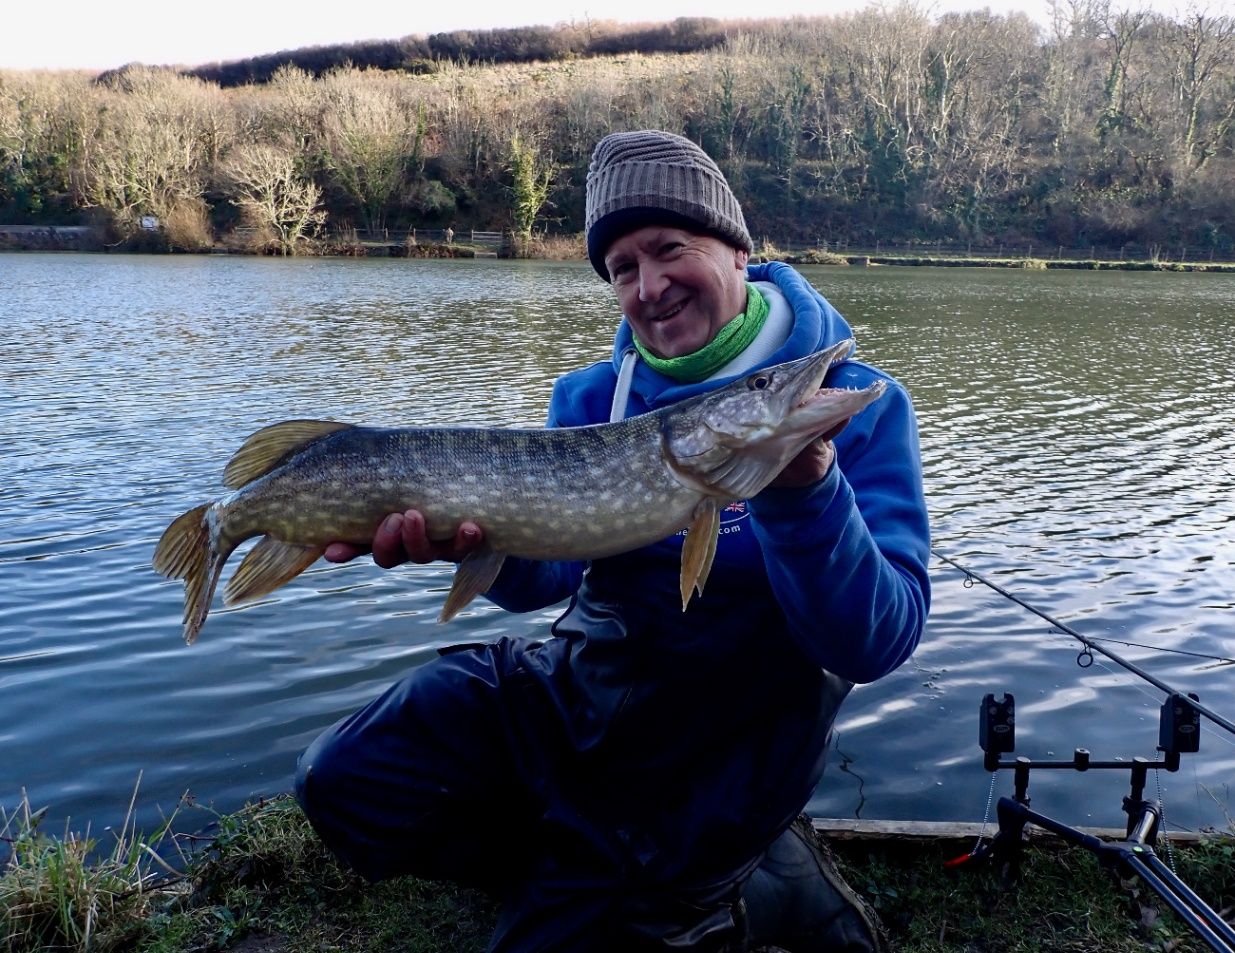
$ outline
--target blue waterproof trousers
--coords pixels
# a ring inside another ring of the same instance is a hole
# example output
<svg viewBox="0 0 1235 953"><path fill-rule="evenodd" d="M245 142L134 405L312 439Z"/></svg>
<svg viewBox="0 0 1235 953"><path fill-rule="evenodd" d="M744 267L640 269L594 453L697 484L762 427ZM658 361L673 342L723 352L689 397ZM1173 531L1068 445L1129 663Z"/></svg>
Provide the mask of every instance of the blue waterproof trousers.
<svg viewBox="0 0 1235 953"><path fill-rule="evenodd" d="M300 758L295 793L318 834L338 857L371 880L406 874L486 888L503 902L490 950L499 953L669 950L720 951L737 938L741 887L761 861L762 852L791 821L796 809L756 821L767 830L735 853L708 846L665 848L671 837L648 830L690 831L695 814L710 808L655 800L656 778L646 778L633 789L615 783L605 744L581 744L562 708L570 706L569 639L555 638L544 643L509 639L451 650L409 674L372 703L324 732ZM834 708L850 687L836 679ZM655 818L656 828L641 824L640 817ZM632 789L647 803L630 803ZM648 764L651 775L665 767Z"/></svg>

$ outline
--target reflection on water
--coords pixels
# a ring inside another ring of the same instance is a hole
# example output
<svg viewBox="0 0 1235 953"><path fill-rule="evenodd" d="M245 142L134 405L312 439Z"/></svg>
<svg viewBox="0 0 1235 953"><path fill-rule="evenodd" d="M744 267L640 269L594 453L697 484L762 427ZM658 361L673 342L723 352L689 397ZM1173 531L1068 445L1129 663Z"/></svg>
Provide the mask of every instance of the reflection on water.
<svg viewBox="0 0 1235 953"><path fill-rule="evenodd" d="M553 611L517 618L478 602L446 628L433 622L451 577L442 567L319 566L255 605L212 612L210 626L192 649L180 644L181 588L149 570L152 547L168 520L192 504L218 495L222 465L249 431L287 417L321 417L375 423L539 423L556 375L607 355L614 320L609 291L584 264L11 256L0 259L0 445L9 470L0 485L0 806L12 807L23 785L53 819L117 822L140 770L148 823L187 790L223 809L287 787L296 755L316 733L447 644L543 630ZM806 269L855 326L863 356L902 378L918 406L936 546L1090 636L1235 657L1232 603L1235 586L1234 286L1228 276L881 269ZM975 739L977 704L987 691L1018 695L1018 753L1040 758L1088 746L1100 758L1153 754L1159 694L1109 663L1077 668L1078 645L1033 616L939 563L929 633L915 658L887 680L857 689L838 725L834 766L810 809L839 817L980 819L987 792ZM1221 824L1235 773L1235 739L1207 729L1200 754L1163 779L1170 824ZM1121 779L1062 775L1033 780L1035 806L1082 823L1120 825ZM1114 649L1232 717L1232 668L1119 644Z"/></svg>

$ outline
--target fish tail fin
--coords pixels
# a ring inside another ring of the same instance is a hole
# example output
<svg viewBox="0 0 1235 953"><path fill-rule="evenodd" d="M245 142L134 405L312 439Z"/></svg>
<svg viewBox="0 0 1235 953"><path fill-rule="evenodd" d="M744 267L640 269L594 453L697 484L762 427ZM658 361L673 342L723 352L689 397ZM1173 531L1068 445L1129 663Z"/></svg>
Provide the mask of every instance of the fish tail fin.
<svg viewBox="0 0 1235 953"><path fill-rule="evenodd" d="M186 643L192 644L205 621L226 555L218 552L217 532L207 514L212 504L203 504L180 515L164 532L156 548L153 563L154 569L167 577L185 580L184 636Z"/></svg>

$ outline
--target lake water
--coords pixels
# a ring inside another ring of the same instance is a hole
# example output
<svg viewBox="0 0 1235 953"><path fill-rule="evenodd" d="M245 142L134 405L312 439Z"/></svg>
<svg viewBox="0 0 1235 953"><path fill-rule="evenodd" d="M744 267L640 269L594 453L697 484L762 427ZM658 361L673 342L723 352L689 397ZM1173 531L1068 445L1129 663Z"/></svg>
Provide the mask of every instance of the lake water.
<svg viewBox="0 0 1235 953"><path fill-rule="evenodd" d="M434 621L450 579L448 568L321 564L256 605L214 611L197 645L181 643L182 586L151 571L152 548L169 520L190 506L220 495L222 466L251 430L293 416L375 423L539 424L556 375L608 355L615 314L609 291L585 265L488 261L286 260L216 257L126 257L28 254L0 256L0 735L0 807L12 810L24 788L51 828L117 825L139 774L138 825L150 828L186 792L222 811L288 788L296 757L319 731L449 644L545 630L556 611L512 617L480 600L448 627ZM1180 274L806 268L809 277L854 324L862 355L905 381L918 407L936 547L1087 635L1140 644L1110 647L1221 712L1235 718L1235 667L1156 648L1235 658L1235 277ZM1161 693L1108 662L1078 668L1078 643L939 561L933 565L934 611L918 654L891 677L856 690L839 718L833 765L809 808L819 816L980 821L990 786L976 742L978 704L987 691L1018 697L1018 755L1065 758L1080 745L1101 759L1154 755ZM1235 807L1235 738L1205 724L1201 752L1161 779L1171 827L1223 826ZM1124 776L1062 772L1033 777L1034 806L1073 823L1120 826Z"/></svg>

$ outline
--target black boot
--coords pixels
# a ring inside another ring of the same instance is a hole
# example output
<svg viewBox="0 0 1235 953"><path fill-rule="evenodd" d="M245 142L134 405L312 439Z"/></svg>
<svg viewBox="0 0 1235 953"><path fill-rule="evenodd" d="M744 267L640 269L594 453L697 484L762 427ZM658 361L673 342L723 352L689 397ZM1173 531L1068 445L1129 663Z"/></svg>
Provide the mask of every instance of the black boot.
<svg viewBox="0 0 1235 953"><path fill-rule="evenodd" d="M841 877L831 853L813 827L809 818L802 814L771 846L767 855L743 889L741 905L745 920L748 948L777 947L789 953L882 953L886 948L884 929L875 912Z"/></svg>

